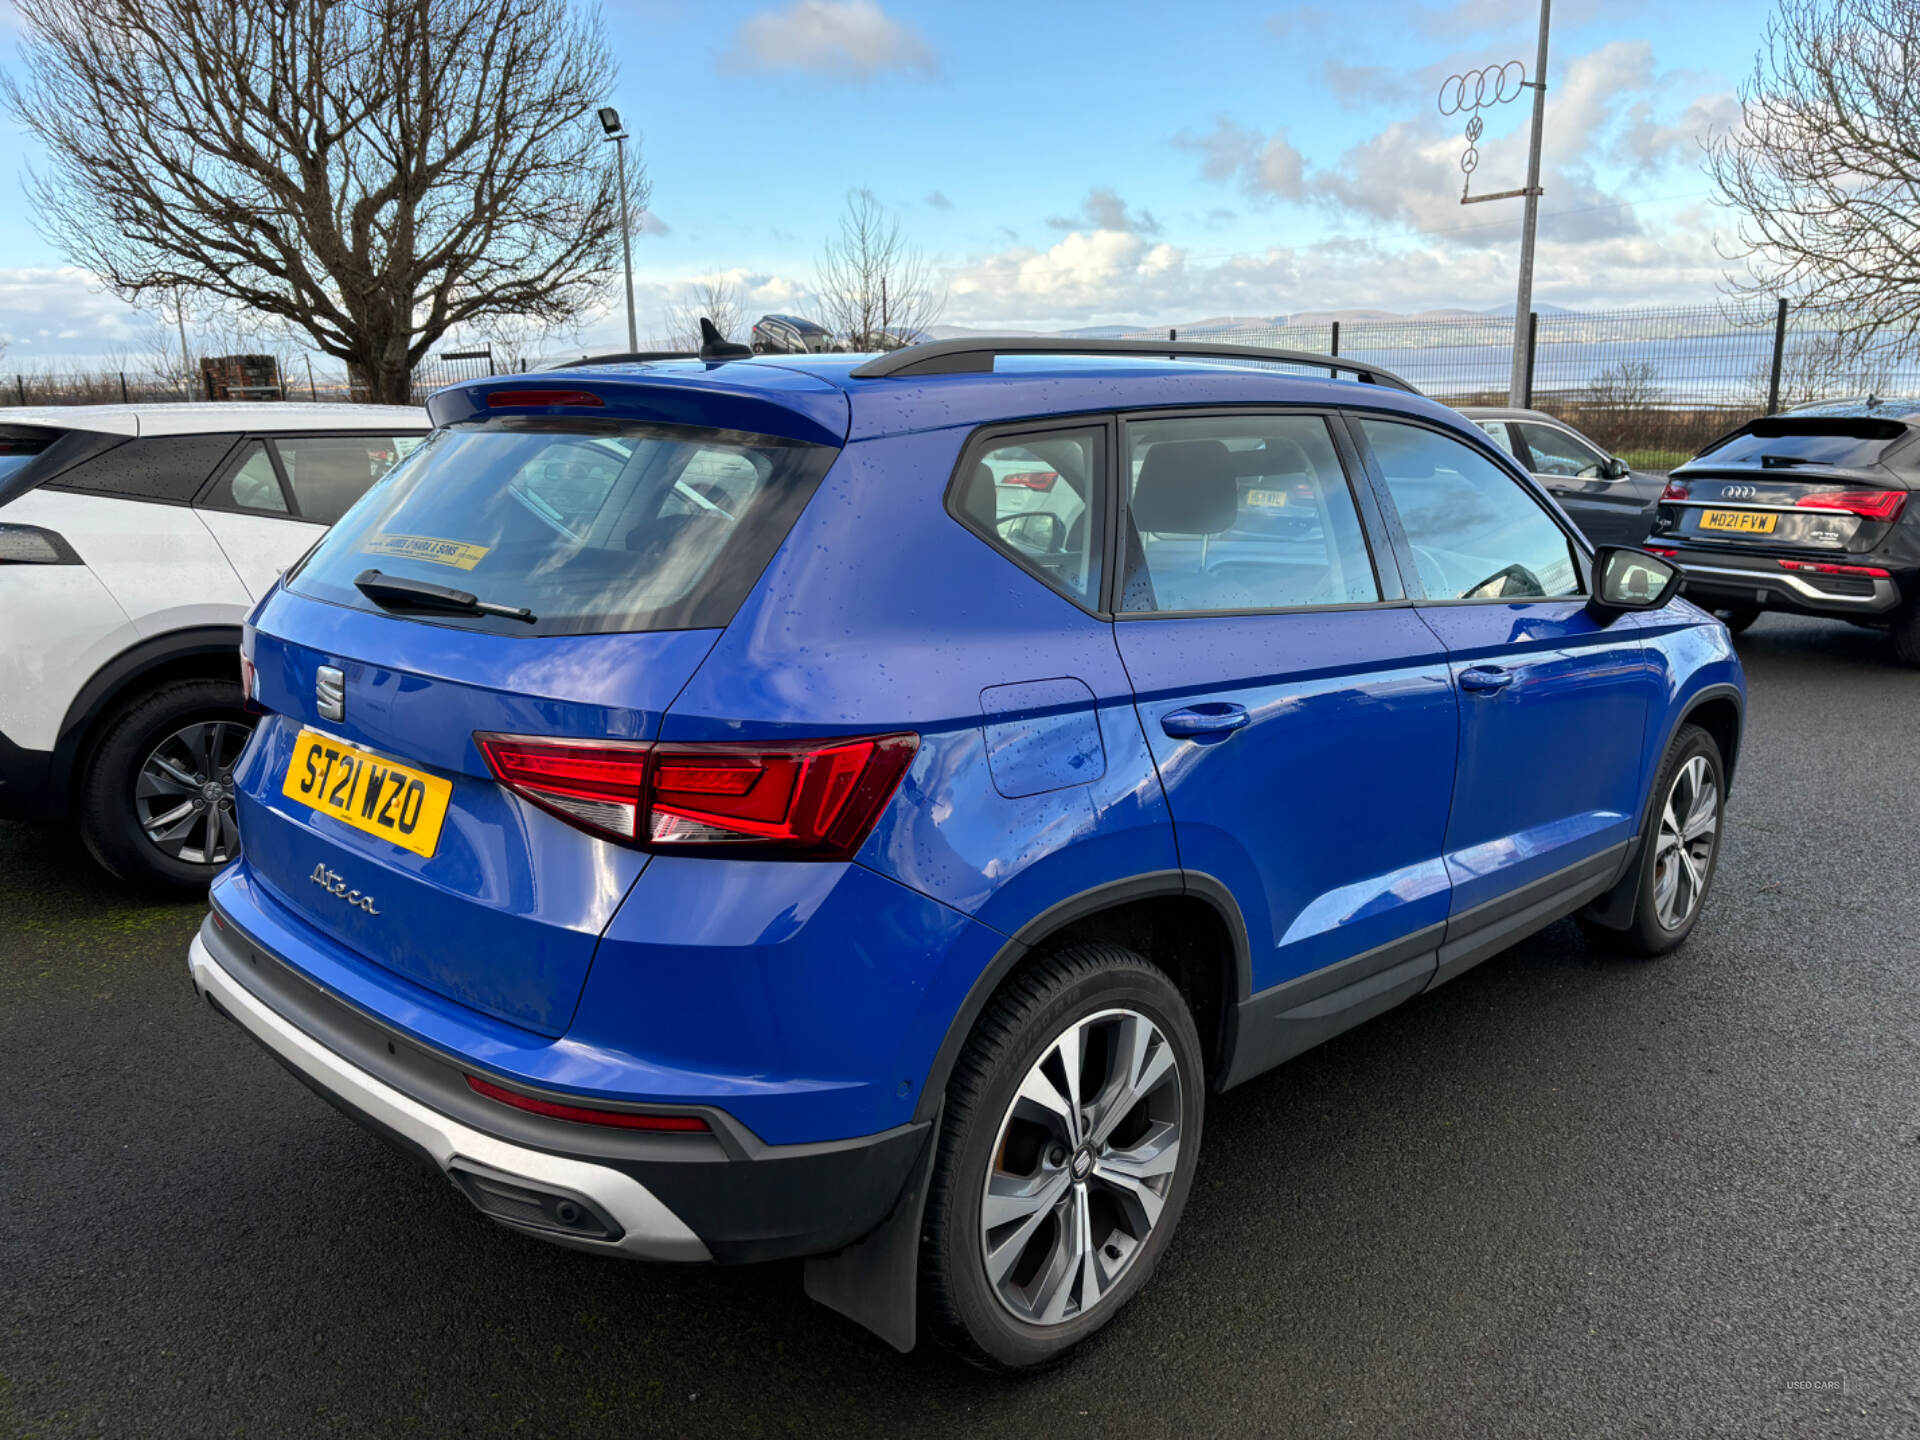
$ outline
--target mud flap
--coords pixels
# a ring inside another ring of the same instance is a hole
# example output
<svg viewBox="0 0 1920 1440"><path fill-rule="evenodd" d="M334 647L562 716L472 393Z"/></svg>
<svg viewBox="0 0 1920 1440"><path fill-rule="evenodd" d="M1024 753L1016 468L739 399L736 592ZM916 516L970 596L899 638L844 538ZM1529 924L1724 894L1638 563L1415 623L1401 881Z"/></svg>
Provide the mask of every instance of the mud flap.
<svg viewBox="0 0 1920 1440"><path fill-rule="evenodd" d="M1628 856L1621 877L1607 892L1577 912L1581 918L1605 928L1624 931L1632 925L1640 878L1641 836L1635 836L1628 849Z"/></svg>
<svg viewBox="0 0 1920 1440"><path fill-rule="evenodd" d="M903 1353L913 1350L917 1336L917 1279L921 1224L941 1130L943 1100L896 1204L883 1222L860 1240L829 1256L809 1258L804 1265L804 1283L807 1296L851 1319Z"/></svg>

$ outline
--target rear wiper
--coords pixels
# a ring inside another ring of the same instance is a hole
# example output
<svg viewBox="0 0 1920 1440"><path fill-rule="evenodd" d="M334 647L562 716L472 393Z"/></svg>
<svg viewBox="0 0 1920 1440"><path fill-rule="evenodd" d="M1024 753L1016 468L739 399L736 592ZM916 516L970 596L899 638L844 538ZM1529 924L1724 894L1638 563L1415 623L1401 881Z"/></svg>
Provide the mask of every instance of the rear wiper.
<svg viewBox="0 0 1920 1440"><path fill-rule="evenodd" d="M529 608L499 605L479 600L474 594L420 580L385 575L377 569L369 569L357 576L353 583L367 597L384 608L397 609L418 609L460 614L495 615L534 624L537 617Z"/></svg>

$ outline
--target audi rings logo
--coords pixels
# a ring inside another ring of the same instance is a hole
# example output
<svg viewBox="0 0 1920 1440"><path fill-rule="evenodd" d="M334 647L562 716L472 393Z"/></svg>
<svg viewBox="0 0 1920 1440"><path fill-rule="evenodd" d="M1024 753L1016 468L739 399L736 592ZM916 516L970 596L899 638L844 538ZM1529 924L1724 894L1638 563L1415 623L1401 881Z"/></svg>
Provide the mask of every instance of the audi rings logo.
<svg viewBox="0 0 1920 1440"><path fill-rule="evenodd" d="M1723 499L1736 501L1754 499L1757 493L1754 486L1742 484L1724 486L1721 493Z"/></svg>
<svg viewBox="0 0 1920 1440"><path fill-rule="evenodd" d="M1525 66L1515 59L1499 66L1488 66L1462 74L1450 75L1441 85L1438 97L1440 114L1448 116L1477 110L1485 106L1517 99L1526 85Z"/></svg>
<svg viewBox="0 0 1920 1440"><path fill-rule="evenodd" d="M1440 85L1437 108L1444 117L1462 114L1469 116L1465 128L1467 146L1460 159L1460 169L1470 177L1478 165L1477 143L1484 132L1484 122L1478 112L1483 108L1517 99L1528 86L1523 62L1514 60L1498 66L1491 65L1449 77Z"/></svg>

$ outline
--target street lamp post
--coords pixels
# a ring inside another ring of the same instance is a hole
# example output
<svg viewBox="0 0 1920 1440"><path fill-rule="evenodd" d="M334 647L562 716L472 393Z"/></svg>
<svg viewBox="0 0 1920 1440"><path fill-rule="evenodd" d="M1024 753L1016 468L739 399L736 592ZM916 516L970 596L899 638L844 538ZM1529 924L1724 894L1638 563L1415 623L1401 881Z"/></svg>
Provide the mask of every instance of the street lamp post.
<svg viewBox="0 0 1920 1440"><path fill-rule="evenodd" d="M598 117L604 132L604 138L616 144L620 205L629 352L638 352L637 328L631 256L631 225L624 160L624 145L628 136L614 107L600 107Z"/></svg>

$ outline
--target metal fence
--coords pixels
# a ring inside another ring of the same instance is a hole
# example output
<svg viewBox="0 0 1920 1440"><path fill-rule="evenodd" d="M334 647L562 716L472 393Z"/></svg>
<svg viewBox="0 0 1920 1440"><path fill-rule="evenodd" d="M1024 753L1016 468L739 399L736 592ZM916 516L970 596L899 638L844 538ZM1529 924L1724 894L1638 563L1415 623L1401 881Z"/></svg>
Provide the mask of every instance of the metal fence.
<svg viewBox="0 0 1920 1440"><path fill-rule="evenodd" d="M1826 322L1777 306L1714 305L1591 312L1552 311L1533 315L1520 336L1531 352L1528 403L1584 430L1604 446L1654 467L1678 463L1715 437L1760 414L1821 400L1869 394L1920 396L1920 346L1838 336ZM1432 397L1457 405L1506 405L1515 331L1511 316L1465 316L1413 320L1349 321L1302 326L1139 331L1138 338L1179 338L1291 348L1367 360L1394 371Z"/></svg>
<svg viewBox="0 0 1920 1440"><path fill-rule="evenodd" d="M89 367L61 370L46 367L0 372L6 390L0 394L0 405L47 406L194 401L209 399L200 360L187 371L124 367L112 360ZM278 358L279 385L261 386L245 398L270 401L337 403L365 401L366 393L330 358L300 353ZM459 381L493 375L498 367L489 345L444 352L429 356L414 371L413 384L416 400Z"/></svg>
<svg viewBox="0 0 1920 1440"><path fill-rule="evenodd" d="M1530 317L1520 336L1532 353L1530 403L1590 433L1596 441L1642 466L1676 464L1711 439L1768 410L1867 393L1920 397L1920 346L1848 339L1817 318L1775 305L1707 305L1604 311L1547 311ZM1510 316L1445 315L1414 319L1356 320L1307 325L1141 330L1140 338L1178 337L1280 347L1364 359L1397 372L1427 394L1453 404L1505 404L1515 326ZM108 368L78 372L21 371L10 376L10 403L44 405L192 399L192 384L178 377ZM294 355L281 362L284 399L325 402L363 398L331 362ZM461 380L516 368L482 347L439 352L420 365L414 376L417 397Z"/></svg>

